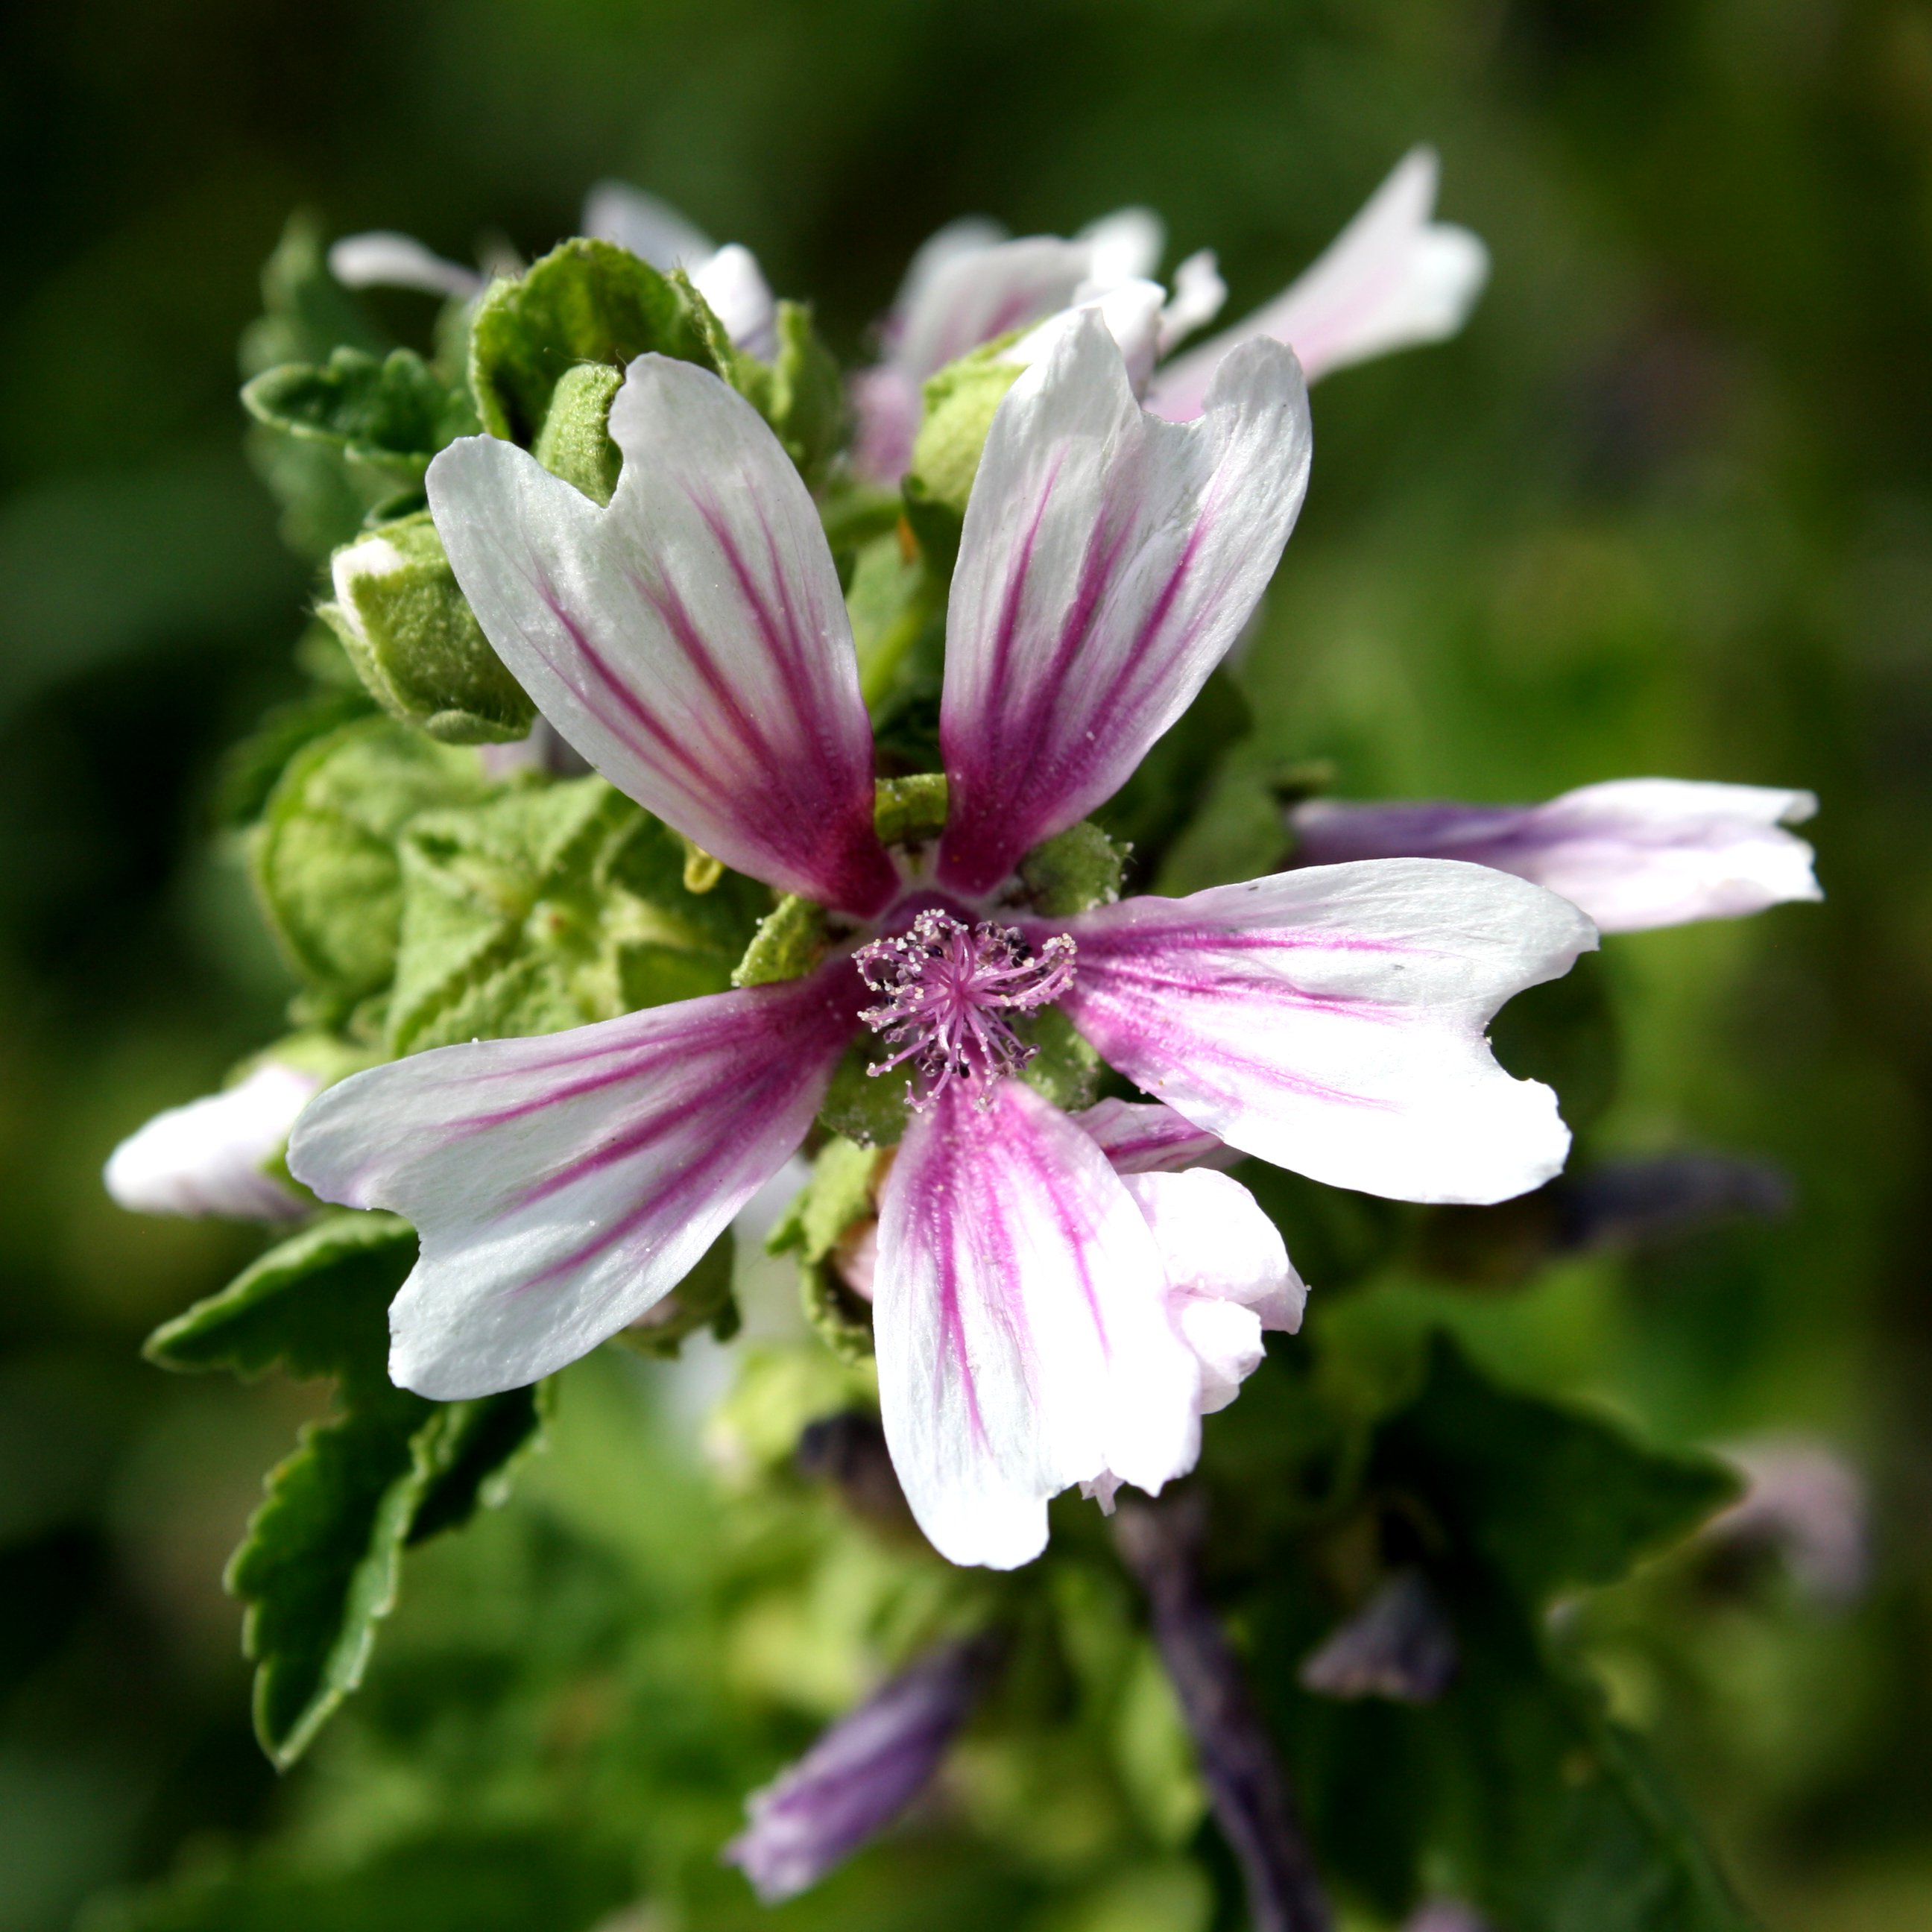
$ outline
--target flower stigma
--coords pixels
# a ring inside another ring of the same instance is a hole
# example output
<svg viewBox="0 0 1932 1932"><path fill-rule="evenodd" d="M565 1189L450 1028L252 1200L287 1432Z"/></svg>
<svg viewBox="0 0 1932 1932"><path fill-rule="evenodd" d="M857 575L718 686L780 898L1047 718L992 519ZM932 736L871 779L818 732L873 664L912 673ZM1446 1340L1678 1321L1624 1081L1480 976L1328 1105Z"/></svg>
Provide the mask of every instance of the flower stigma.
<svg viewBox="0 0 1932 1932"><path fill-rule="evenodd" d="M1034 952L1018 930L984 921L970 926L941 910L921 911L905 932L860 947L854 958L868 986L885 998L860 1017L898 1051L867 1071L874 1077L910 1060L921 1081L912 1104L928 1106L957 1078L979 1084L982 1106L994 1080L1024 1067L1038 1049L1017 1037L1005 1015L1037 1009L1061 998L1072 982L1076 946L1070 934L1057 934Z"/></svg>

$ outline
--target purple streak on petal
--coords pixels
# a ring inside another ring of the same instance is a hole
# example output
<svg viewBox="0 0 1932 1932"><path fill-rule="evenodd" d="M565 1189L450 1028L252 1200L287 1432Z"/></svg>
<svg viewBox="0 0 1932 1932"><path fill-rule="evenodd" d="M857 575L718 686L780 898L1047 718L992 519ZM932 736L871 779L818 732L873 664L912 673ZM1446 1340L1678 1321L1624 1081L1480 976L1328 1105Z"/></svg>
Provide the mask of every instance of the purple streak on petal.
<svg viewBox="0 0 1932 1932"><path fill-rule="evenodd" d="M644 1313L680 1281L723 1227L793 1151L807 1130L856 1023L860 988L848 960L839 959L804 979L653 1008L552 1039L482 1042L416 1055L341 1083L308 1109L291 1144L291 1168L325 1198L404 1214L422 1235L422 1257L392 1308L392 1374L402 1385L448 1400L520 1385L562 1365Z"/></svg>
<svg viewBox="0 0 1932 1932"><path fill-rule="evenodd" d="M1157 1103L1136 1103L1110 1097L1072 1117L1097 1143L1117 1172L1123 1174L1180 1172L1192 1167L1230 1166L1243 1156L1217 1137L1197 1128L1172 1108Z"/></svg>
<svg viewBox="0 0 1932 1932"><path fill-rule="evenodd" d="M1073 823L1108 797L1180 712L1239 632L1286 542L1305 488L1309 445L1305 394L1292 357L1274 344L1259 344L1231 360L1205 420L1185 429L1148 417L1135 402L1120 350L1097 314L1075 315L1042 362L1023 372L997 415L970 502L951 596L940 738L952 790L938 875L956 890L978 895L994 888L1025 850Z"/></svg>
<svg viewBox="0 0 1932 1932"><path fill-rule="evenodd" d="M925 1790L956 1733L971 1714L1000 1653L998 1640L983 1636L941 1646L891 1678L866 1701L827 1730L801 1760L746 1802L749 1826L720 1856L741 1868L765 1904L776 1904L806 1891L892 1822Z"/></svg>
<svg viewBox="0 0 1932 1932"><path fill-rule="evenodd" d="M626 458L611 502L602 509L513 447L489 438L464 439L439 454L428 483L434 511L457 575L492 644L554 726L614 783L734 868L865 917L878 914L897 890L897 877L872 828L872 753L842 596L813 503L795 469L756 412L712 374L649 355L633 363L612 406L610 430Z"/></svg>

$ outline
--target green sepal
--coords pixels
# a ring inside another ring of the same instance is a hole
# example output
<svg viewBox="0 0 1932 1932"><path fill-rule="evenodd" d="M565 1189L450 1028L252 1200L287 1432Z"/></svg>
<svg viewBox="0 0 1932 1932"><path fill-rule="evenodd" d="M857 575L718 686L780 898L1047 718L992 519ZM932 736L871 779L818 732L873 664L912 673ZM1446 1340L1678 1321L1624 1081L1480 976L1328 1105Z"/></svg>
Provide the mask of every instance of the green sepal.
<svg viewBox="0 0 1932 1932"><path fill-rule="evenodd" d="M1018 874L1036 911L1047 917L1065 917L1118 901L1129 848L1113 839L1091 820L1083 820L1040 844L1020 861Z"/></svg>
<svg viewBox="0 0 1932 1932"><path fill-rule="evenodd" d="M776 353L770 365L762 412L808 484L816 484L844 442L848 420L844 386L838 362L817 335L808 305L781 299L776 307Z"/></svg>
<svg viewBox="0 0 1932 1932"><path fill-rule="evenodd" d="M543 428L556 386L568 370L581 363L598 363L622 369L639 355L653 351L717 370L718 365L698 312L673 281L615 244L581 237L564 242L518 278L499 280L486 292L478 308L470 338L470 385L483 425L491 434L532 447Z"/></svg>
<svg viewBox="0 0 1932 1932"><path fill-rule="evenodd" d="M962 520L994 417L1022 368L1000 358L1016 337L1010 332L979 346L928 378L922 392L922 415L904 488L908 512L924 542L928 525L934 532L954 532L943 551L957 552L957 526Z"/></svg>
<svg viewBox="0 0 1932 1932"><path fill-rule="evenodd" d="M481 426L467 394L450 387L413 351L397 348L381 358L358 348L338 347L322 365L292 363L266 370L244 385L241 398L252 417L272 430L338 452L351 480L374 502L404 490L419 490L430 457L458 436L476 434Z"/></svg>
<svg viewBox="0 0 1932 1932"><path fill-rule="evenodd" d="M730 1340L742 1326L742 1318L732 1287L736 1250L733 1230L728 1226L679 1284L637 1321L617 1331L612 1340L633 1352L661 1359L677 1359L687 1337L706 1330L720 1342Z"/></svg>
<svg viewBox="0 0 1932 1932"><path fill-rule="evenodd" d="M875 832L883 844L902 846L922 844L937 838L944 831L948 806L948 782L944 772L928 772L875 781L874 814Z"/></svg>
<svg viewBox="0 0 1932 1932"><path fill-rule="evenodd" d="M396 842L404 826L422 811L479 800L492 789L473 755L443 746L385 716L356 720L298 752L276 783L250 845L251 872L266 918L290 964L310 987L314 1018L332 1025L387 985L393 972L404 895Z"/></svg>
<svg viewBox="0 0 1932 1932"><path fill-rule="evenodd" d="M758 889L734 874L711 892L693 893L682 884L680 842L603 779L592 778L514 790L479 806L418 818L398 844L404 890L394 985L386 1017L388 1046L398 1054L469 1039L540 1034L613 1017L621 1012L726 989L732 965L752 932Z"/></svg>
<svg viewBox="0 0 1932 1932"><path fill-rule="evenodd" d="M424 511L378 526L335 553L330 564L335 600L319 607L370 692L391 715L446 743L467 745L518 740L528 734L536 718L535 705L496 655L462 593L429 512Z"/></svg>
<svg viewBox="0 0 1932 1932"><path fill-rule="evenodd" d="M912 1073L905 1064L874 1076L865 1043L854 1042L838 1061L817 1119L830 1132L866 1148L893 1146L904 1138L909 1117Z"/></svg>
<svg viewBox="0 0 1932 1932"><path fill-rule="evenodd" d="M835 1136L819 1153L809 1180L767 1237L766 1246L772 1253L796 1252L799 1257L802 1306L807 1320L840 1360L850 1364L874 1353L870 1309L846 1287L833 1264L834 1252L850 1230L875 1215L874 1190L884 1156L883 1150Z"/></svg>
<svg viewBox="0 0 1932 1932"><path fill-rule="evenodd" d="M327 684L298 699L269 709L250 734L224 753L218 770L211 812L216 825L236 830L250 824L261 815L279 779L294 757L306 746L354 720L367 716L374 707L368 693L351 670L352 688ZM318 626L331 640L331 648L341 656L331 632Z"/></svg>
<svg viewBox="0 0 1932 1932"><path fill-rule="evenodd" d="M1058 1006L1050 1006L1016 1017L1012 1029L1018 1039L1036 1048L1034 1055L1022 1070L1019 1077L1054 1106L1067 1112L1077 1112L1094 1105L1097 1098L1103 1065L1098 1054L1082 1037Z"/></svg>
<svg viewBox="0 0 1932 1932"><path fill-rule="evenodd" d="M730 984L740 988L797 978L812 970L824 956L830 940L823 907L794 895L786 895L760 923L741 961L730 975Z"/></svg>
<svg viewBox="0 0 1932 1932"><path fill-rule="evenodd" d="M816 1262L800 1261L800 1307L808 1324L838 1361L850 1365L861 1362L876 1353L871 1308L847 1286L829 1257Z"/></svg>
<svg viewBox="0 0 1932 1932"><path fill-rule="evenodd" d="M601 506L609 505L621 472L622 454L608 431L610 406L623 381L623 371L610 364L587 362L566 370L557 382L532 451L540 464Z"/></svg>

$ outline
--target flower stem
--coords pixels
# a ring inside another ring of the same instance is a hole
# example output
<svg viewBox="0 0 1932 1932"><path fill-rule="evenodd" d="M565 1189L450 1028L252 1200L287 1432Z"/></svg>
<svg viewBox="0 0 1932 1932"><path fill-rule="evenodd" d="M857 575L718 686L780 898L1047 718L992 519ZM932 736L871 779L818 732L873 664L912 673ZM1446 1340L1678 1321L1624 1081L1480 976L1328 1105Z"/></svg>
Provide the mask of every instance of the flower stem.
<svg viewBox="0 0 1932 1932"><path fill-rule="evenodd" d="M1153 1634L1192 1738L1217 1823L1242 1870L1254 1932L1330 1932L1331 1918L1301 1827L1292 1789L1242 1670L1205 1592L1198 1562L1204 1512L1198 1493L1156 1503L1122 1502L1114 1519L1115 1541L1124 1563L1140 1582L1150 1604Z"/></svg>

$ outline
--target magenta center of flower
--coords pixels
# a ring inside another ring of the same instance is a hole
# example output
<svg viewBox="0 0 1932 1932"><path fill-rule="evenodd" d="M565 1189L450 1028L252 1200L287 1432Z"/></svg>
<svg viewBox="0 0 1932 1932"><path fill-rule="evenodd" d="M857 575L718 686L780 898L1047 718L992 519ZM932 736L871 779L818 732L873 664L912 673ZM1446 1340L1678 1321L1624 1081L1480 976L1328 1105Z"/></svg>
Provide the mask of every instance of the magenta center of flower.
<svg viewBox="0 0 1932 1932"><path fill-rule="evenodd" d="M866 982L884 999L860 1016L896 1052L868 1070L874 1076L910 1060L921 1078L914 1105L926 1105L956 1078L983 1085L1025 1066L1038 1049L1016 1036L1008 1016L1048 1005L1065 993L1073 980L1075 943L1069 934L1051 938L1035 952L1017 929L983 922L969 926L942 910L920 912L905 932L861 946L854 957Z"/></svg>

